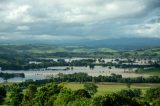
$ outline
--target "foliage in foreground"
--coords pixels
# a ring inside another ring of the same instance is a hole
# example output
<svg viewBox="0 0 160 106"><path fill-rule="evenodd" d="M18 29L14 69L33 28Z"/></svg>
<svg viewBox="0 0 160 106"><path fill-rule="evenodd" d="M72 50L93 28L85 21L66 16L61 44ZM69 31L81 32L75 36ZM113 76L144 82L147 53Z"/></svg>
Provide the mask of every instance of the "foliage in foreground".
<svg viewBox="0 0 160 106"><path fill-rule="evenodd" d="M4 99L6 96L6 91L4 87L2 86L0 86L0 105L4 100Z"/></svg>
<svg viewBox="0 0 160 106"><path fill-rule="evenodd" d="M4 93L4 98L6 94L5 92L6 92L10 93L8 101L4 103L9 103L6 105L17 106L149 106L149 104L154 104L151 106L159 106L160 104L160 99L159 101L160 95L160 87L158 88L152 88L146 91L145 95L146 96L142 95L142 91L139 89L134 89L122 90L116 93L108 94L109 95L95 96L94 94L97 90L97 86L93 83L89 83L84 85L84 89L80 89L73 91L72 90L65 87L64 88L64 83L58 84L50 83L45 84L45 85L38 87L36 85L30 84L26 89L22 89L22 88L16 85L12 85L12 87L9 91L3 87L2 88L0 87L1 92L0 93L0 94Z"/></svg>

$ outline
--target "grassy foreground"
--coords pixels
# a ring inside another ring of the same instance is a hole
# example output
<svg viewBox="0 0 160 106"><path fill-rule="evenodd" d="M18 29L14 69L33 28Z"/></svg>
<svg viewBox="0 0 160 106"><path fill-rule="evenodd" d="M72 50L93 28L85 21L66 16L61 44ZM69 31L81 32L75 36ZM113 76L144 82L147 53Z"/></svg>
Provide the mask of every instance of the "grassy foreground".
<svg viewBox="0 0 160 106"><path fill-rule="evenodd" d="M97 91L96 95L102 95L115 92L125 89L128 89L126 84L122 83L99 83L97 84L98 88L98 93ZM136 83L131 85L131 89L137 88L142 90L143 91L144 91L150 88L159 87L160 85L160 84L156 84L152 83L154 84L150 83L151 84L145 83ZM66 83L65 85L66 87L72 89L70 90L75 90L82 89L84 84L76 83Z"/></svg>

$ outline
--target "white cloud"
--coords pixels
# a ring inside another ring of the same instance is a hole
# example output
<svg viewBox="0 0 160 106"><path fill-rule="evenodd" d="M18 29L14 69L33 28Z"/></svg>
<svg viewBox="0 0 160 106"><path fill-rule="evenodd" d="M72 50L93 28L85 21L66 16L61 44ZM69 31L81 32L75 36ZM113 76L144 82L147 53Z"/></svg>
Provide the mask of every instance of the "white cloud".
<svg viewBox="0 0 160 106"><path fill-rule="evenodd" d="M104 20L105 18L106 22L108 19L112 19L122 17L127 17L136 13L138 13L144 10L145 8L145 4L142 2L137 1L139 0L129 1L124 0L118 1L110 1L112 2L105 1L101 2L101 0L97 5L98 0L68 0L66 3L66 0L58 0L60 1L55 0L51 1L52 0L46 0L50 2L45 2L48 7L44 10L49 11L50 17L56 18L61 22L90 22ZM44 3L44 1L45 0L43 0L39 3ZM50 8L52 11L49 10Z"/></svg>
<svg viewBox="0 0 160 106"><path fill-rule="evenodd" d="M17 30L28 30L31 29L27 26L19 26L18 25Z"/></svg>
<svg viewBox="0 0 160 106"><path fill-rule="evenodd" d="M159 32L160 27L159 23L155 23L141 22L145 19L158 15L157 14L160 10L158 7L159 0L153 0L155 1L147 0L88 0L4 0L0 2L0 18L1 25L0 26L0 39L4 39L5 34L7 39L12 38L14 34L14 39L29 39L28 36L29 36L35 39L46 39L44 40L53 39L79 39L83 38L90 39L104 39L108 37L113 38L130 36L130 35L138 37L140 36L147 37L160 37ZM156 14L154 12L156 8Z"/></svg>
<svg viewBox="0 0 160 106"><path fill-rule="evenodd" d="M33 22L32 16L29 15L29 9L32 7L28 5L23 5L15 7L17 6L13 4L8 7L8 10L5 11L6 14L5 15L4 21L8 23L13 23L11 22L15 23L14 22L18 23L22 22L23 23L28 23Z"/></svg>
<svg viewBox="0 0 160 106"><path fill-rule="evenodd" d="M18 21L26 23L28 22L39 21L57 21L63 23L65 22L70 23L77 22L82 23L93 22L91 23L97 22L103 20L108 21L115 18L126 17L143 11L144 10L146 5L145 2L141 2L138 0L131 1L125 0L116 0L112 1L108 0L39 0L27 0L21 1L15 0L15 2L10 2L5 5L2 6L4 10L5 21L7 22Z"/></svg>
<svg viewBox="0 0 160 106"><path fill-rule="evenodd" d="M63 22L89 22L98 21L106 19L106 20L114 18L124 17L128 17L130 15L141 12L145 9L146 3L138 0L131 1L125 0L116 0L112 1L108 0L24 0L22 1L18 0L14 0L10 2L2 5L3 8L5 12L5 16L9 22L14 21L21 19L22 22L32 22L38 20L42 20L44 21L49 20ZM42 17L39 17L40 13ZM32 19L36 17L36 20Z"/></svg>

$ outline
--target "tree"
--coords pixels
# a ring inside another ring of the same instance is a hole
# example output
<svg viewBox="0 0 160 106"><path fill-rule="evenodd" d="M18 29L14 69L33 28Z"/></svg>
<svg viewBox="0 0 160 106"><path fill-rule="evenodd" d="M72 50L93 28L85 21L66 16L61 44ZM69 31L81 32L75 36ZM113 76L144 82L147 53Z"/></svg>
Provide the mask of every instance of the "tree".
<svg viewBox="0 0 160 106"><path fill-rule="evenodd" d="M73 101L71 101L66 105L69 106L91 106L92 100L93 99L83 98L78 99L80 98L77 99ZM98 105L97 104L97 106L98 106Z"/></svg>
<svg viewBox="0 0 160 106"><path fill-rule="evenodd" d="M95 66L94 64L90 64L89 67L92 71L93 70Z"/></svg>
<svg viewBox="0 0 160 106"><path fill-rule="evenodd" d="M0 86L0 105L3 101L3 100L6 96L6 90L4 86Z"/></svg>
<svg viewBox="0 0 160 106"><path fill-rule="evenodd" d="M126 84L127 88L130 89L132 84L129 80Z"/></svg>
<svg viewBox="0 0 160 106"><path fill-rule="evenodd" d="M27 89L25 93L23 101L23 105L26 105L27 103L27 106L33 106L34 104L34 100L33 100L35 97L35 95L37 91L37 86L32 84L30 84Z"/></svg>
<svg viewBox="0 0 160 106"><path fill-rule="evenodd" d="M142 93L143 92L139 89L132 89L134 90L128 89L130 90L121 90L119 93L119 94L124 96L127 97L133 98L134 97L140 97Z"/></svg>
<svg viewBox="0 0 160 106"><path fill-rule="evenodd" d="M10 97L11 101L11 105L14 106L20 106L22 102L23 96L23 95L22 91L20 87L14 86L14 88L12 90Z"/></svg>
<svg viewBox="0 0 160 106"><path fill-rule="evenodd" d="M143 105L137 102L137 101L129 97L126 97L120 94L116 93L113 94L104 96L101 96L93 98L93 102L92 106L141 106Z"/></svg>
<svg viewBox="0 0 160 106"><path fill-rule="evenodd" d="M98 86L93 83L87 83L89 84L84 84L84 88L87 92L88 90L88 92L90 95L94 95L97 91Z"/></svg>
<svg viewBox="0 0 160 106"><path fill-rule="evenodd" d="M147 98L151 100L152 99L159 99L160 97L160 87L156 87L158 88L149 88L151 89L147 90L146 95Z"/></svg>
<svg viewBox="0 0 160 106"><path fill-rule="evenodd" d="M48 106L46 105L50 102L50 98L60 93L61 89L63 88L63 86L59 86L55 84L51 83L46 84L45 86L43 86L39 89L38 90L36 94L35 101L36 101L36 105L41 106Z"/></svg>
<svg viewBox="0 0 160 106"><path fill-rule="evenodd" d="M91 98L90 94L88 93L89 92L84 89L80 89L78 90L77 90L74 92L75 96L82 98Z"/></svg>
<svg viewBox="0 0 160 106"><path fill-rule="evenodd" d="M76 97L74 94L74 92L73 92L69 89L65 88L63 89L62 89L60 93L58 95L56 99L54 104L56 105L54 106L67 106L68 103L72 101L75 101Z"/></svg>
<svg viewBox="0 0 160 106"><path fill-rule="evenodd" d="M157 99L153 101L153 106L160 106L160 99Z"/></svg>

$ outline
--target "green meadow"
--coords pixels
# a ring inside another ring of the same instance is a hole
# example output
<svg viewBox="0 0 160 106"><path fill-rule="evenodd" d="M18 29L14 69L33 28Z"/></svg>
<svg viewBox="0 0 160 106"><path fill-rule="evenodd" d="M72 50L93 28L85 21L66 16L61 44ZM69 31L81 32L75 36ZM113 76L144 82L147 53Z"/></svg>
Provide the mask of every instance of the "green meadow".
<svg viewBox="0 0 160 106"><path fill-rule="evenodd" d="M117 92L121 90L128 89L127 85L123 83L108 83L104 82L106 83L100 83L96 84L98 87L98 93L97 91L96 95L102 95L112 93ZM134 88L139 89L141 89L143 92L150 88L159 87L160 85L160 84L150 83L133 83L135 84L131 84L131 89L136 89ZM75 83L67 83L66 82L65 87L72 89L70 90L74 90L83 89L84 85L85 84Z"/></svg>

